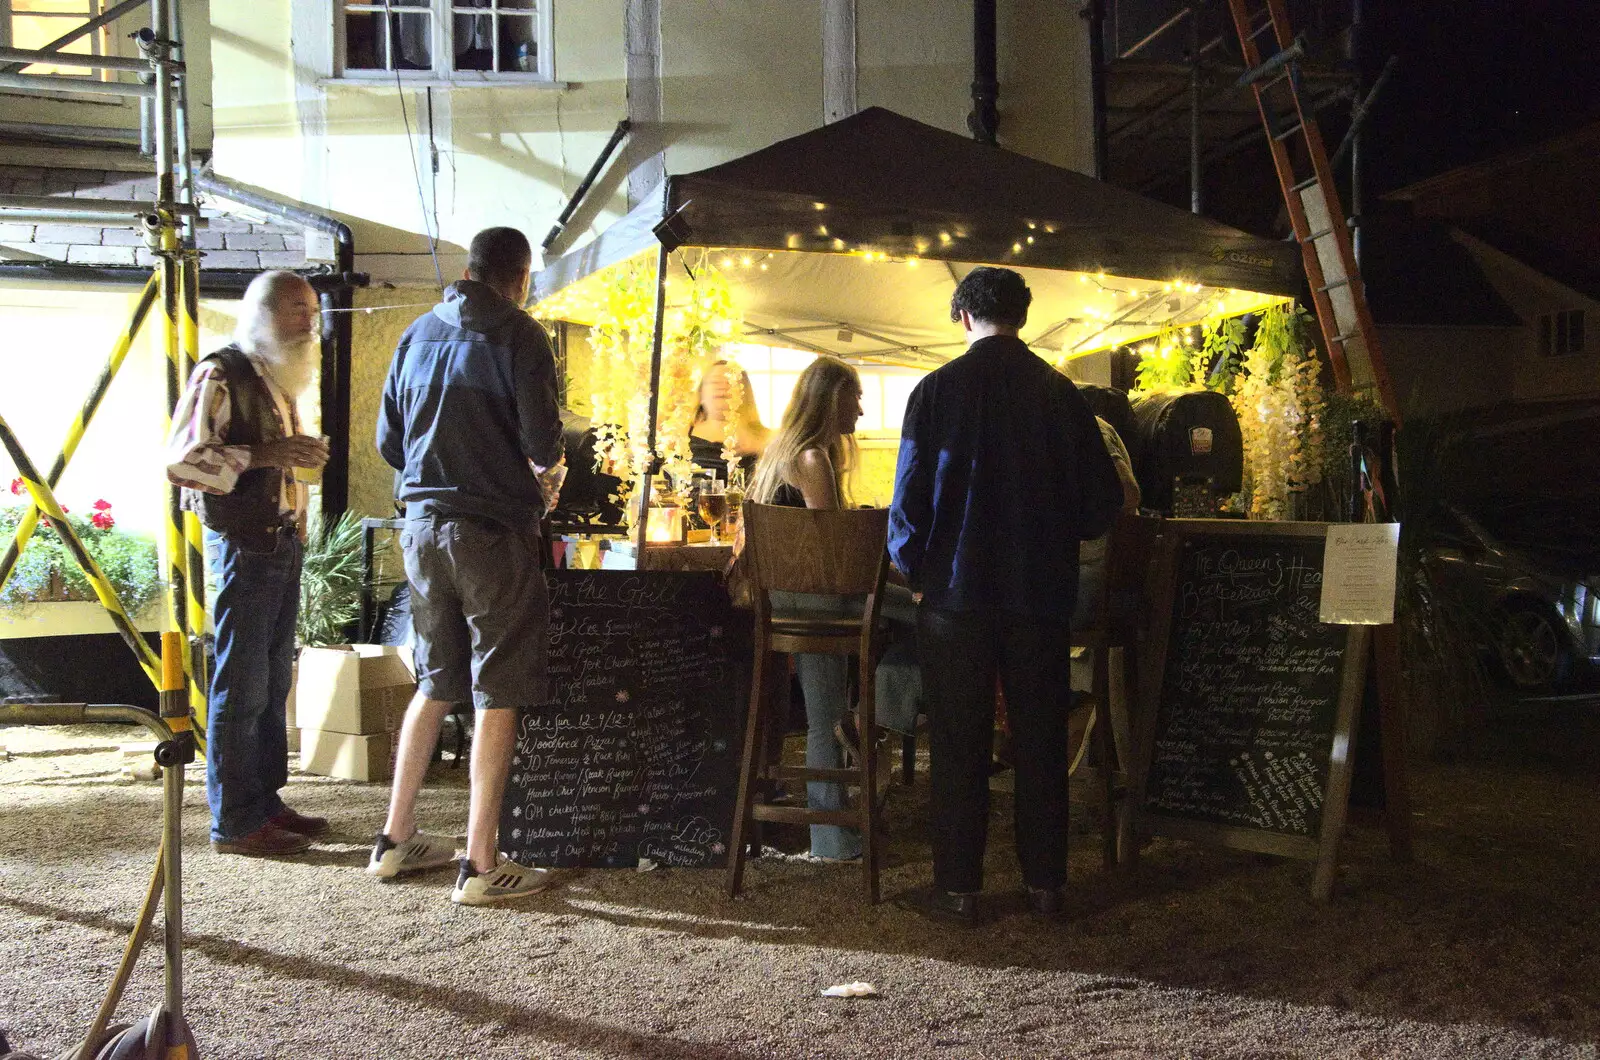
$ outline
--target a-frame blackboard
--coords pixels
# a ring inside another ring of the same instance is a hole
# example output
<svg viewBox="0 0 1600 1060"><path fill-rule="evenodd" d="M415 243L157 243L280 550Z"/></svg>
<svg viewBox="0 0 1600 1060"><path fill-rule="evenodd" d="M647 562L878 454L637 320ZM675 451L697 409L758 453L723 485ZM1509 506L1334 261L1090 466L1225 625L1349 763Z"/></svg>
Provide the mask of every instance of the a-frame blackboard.
<svg viewBox="0 0 1600 1060"><path fill-rule="evenodd" d="M1141 714L1135 826L1143 834L1160 834L1316 861L1313 894L1328 897L1350 797L1353 740L1364 690L1371 629L1319 622L1326 524L1175 519L1166 522L1156 577L1154 627L1141 668Z"/></svg>

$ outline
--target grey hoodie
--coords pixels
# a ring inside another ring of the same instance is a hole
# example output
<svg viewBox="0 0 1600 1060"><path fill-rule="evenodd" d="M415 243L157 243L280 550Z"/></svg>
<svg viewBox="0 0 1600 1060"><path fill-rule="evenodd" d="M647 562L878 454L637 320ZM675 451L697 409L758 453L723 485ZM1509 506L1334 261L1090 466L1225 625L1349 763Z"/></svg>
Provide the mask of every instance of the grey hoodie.
<svg viewBox="0 0 1600 1060"><path fill-rule="evenodd" d="M412 323L401 338L390 367L377 424L377 446L384 459L401 474L397 498L406 504L408 518L480 517L511 527L536 524L546 505L530 463L550 467L562 456L562 427L558 408L556 371L551 345L543 329L516 305L483 283L464 279L446 288L444 301Z"/></svg>

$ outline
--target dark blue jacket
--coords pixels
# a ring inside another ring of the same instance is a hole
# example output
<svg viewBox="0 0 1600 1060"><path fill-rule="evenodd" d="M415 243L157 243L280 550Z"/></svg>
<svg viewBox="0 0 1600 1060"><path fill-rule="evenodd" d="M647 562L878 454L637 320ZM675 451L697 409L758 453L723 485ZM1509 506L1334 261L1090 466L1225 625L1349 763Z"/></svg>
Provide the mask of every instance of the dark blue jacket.
<svg viewBox="0 0 1600 1060"><path fill-rule="evenodd" d="M554 358L547 333L518 306L482 283L465 279L446 288L444 301L412 323L400 340L389 371L377 425L377 445L384 459L401 473L397 499L406 503L408 517L481 517L509 526L528 526L541 518L545 501L529 461L541 467L553 466L563 453Z"/></svg>
<svg viewBox="0 0 1600 1060"><path fill-rule="evenodd" d="M966 353L926 376L910 394L903 425L889 531L889 555L930 607L958 611L991 610L1065 623L1073 612L1077 591L1077 542L1104 534L1122 504L1122 487L1090 409L1073 384L1017 338L997 336L976 340Z"/></svg>

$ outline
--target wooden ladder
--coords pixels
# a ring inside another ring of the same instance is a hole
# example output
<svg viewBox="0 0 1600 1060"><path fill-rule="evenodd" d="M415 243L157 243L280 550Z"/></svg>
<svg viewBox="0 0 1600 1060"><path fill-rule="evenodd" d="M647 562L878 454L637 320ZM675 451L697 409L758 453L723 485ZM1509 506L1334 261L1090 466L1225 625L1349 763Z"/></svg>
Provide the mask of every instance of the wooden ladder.
<svg viewBox="0 0 1600 1060"><path fill-rule="evenodd" d="M1341 204L1325 145L1312 111L1302 98L1299 62L1305 47L1291 31L1286 0L1266 0L1265 7L1252 9L1249 0L1228 0L1247 70L1240 82L1252 85L1296 239L1300 244L1318 318L1340 393L1372 393L1397 425L1400 421L1399 410L1370 313L1348 223ZM1271 31L1277 50L1264 58L1258 40ZM1292 150L1295 139L1303 142L1303 151Z"/></svg>

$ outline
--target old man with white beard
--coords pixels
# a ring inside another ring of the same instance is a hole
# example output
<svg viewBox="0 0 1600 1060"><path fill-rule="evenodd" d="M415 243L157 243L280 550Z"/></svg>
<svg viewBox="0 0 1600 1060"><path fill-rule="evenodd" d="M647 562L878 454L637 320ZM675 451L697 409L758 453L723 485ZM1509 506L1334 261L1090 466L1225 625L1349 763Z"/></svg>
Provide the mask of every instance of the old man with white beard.
<svg viewBox="0 0 1600 1060"><path fill-rule="evenodd" d="M284 804L278 792L287 782L286 700L290 690L305 526L306 488L294 478L295 468L320 469L328 459L327 443L302 431L295 402L314 381L318 356L317 297L305 279L286 271L259 274L244 293L234 342L202 359L174 412L166 459L168 478L182 488L182 504L205 524L207 559L217 582L214 613L216 663L209 694L206 789L212 816L211 841L218 852L278 857L300 853L328 828L327 820L299 814Z"/></svg>

